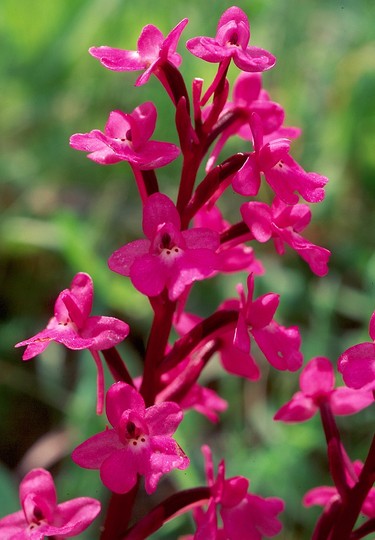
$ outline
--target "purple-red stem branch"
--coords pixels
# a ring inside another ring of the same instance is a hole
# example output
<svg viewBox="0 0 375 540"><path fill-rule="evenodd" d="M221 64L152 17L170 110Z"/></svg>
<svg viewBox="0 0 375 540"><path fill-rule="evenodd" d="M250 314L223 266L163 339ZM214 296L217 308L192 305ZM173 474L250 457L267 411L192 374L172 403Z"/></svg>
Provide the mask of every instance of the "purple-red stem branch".
<svg viewBox="0 0 375 540"><path fill-rule="evenodd" d="M115 382L122 381L133 386L134 386L133 380L128 371L126 366L118 352L114 346L112 348L101 351L112 376Z"/></svg>
<svg viewBox="0 0 375 540"><path fill-rule="evenodd" d="M163 293L156 297L150 299L154 312L154 317L148 340L146 351L142 384L140 391L145 401L146 407L153 405L159 386L159 381L157 377L157 369L161 363L164 357L166 348L172 325L172 321L176 306L176 302L169 300L166 289Z"/></svg>
<svg viewBox="0 0 375 540"><path fill-rule="evenodd" d="M138 480L134 487L127 493L121 494L112 493L107 512L100 540L120 540L124 535L128 527L131 518L134 502L138 491L139 483L139 476Z"/></svg>

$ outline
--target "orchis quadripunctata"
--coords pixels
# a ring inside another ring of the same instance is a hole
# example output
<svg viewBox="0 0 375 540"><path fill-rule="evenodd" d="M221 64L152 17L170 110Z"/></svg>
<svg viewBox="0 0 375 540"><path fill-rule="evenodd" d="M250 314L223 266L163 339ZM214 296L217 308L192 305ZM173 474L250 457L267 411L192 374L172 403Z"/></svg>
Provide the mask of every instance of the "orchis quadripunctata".
<svg viewBox="0 0 375 540"><path fill-rule="evenodd" d="M157 501L141 518L131 517L143 476L146 495L154 494L164 475L175 469L186 470L190 460L178 443L178 428L187 409L193 408L213 422L219 422L221 412L232 408L217 392L197 380L217 354L226 373L256 382L261 378L263 367L256 360L261 353L273 369L294 373L302 367L301 334L297 326L284 326L273 318L281 300L277 292L254 295L257 276L265 272L262 262L255 258L254 247L272 239L280 256L289 244L319 277L327 274L330 251L311 242L300 234L311 221L311 209L299 199L315 204L324 200L327 177L305 170L291 156L291 140L301 134L298 128L284 126L284 109L262 88L262 72L272 68L276 60L270 52L250 44L250 26L246 13L234 5L220 16L215 37L196 36L187 41L187 50L203 61L218 64L217 74L203 95L204 80L194 78L190 97L180 69L182 59L176 48L188 21L183 18L166 37L153 24L143 28L135 50L114 49L108 46L92 47L89 52L111 71L142 71L135 86L145 85L154 74L165 88L173 104L179 145L151 140L158 114L152 101L141 104L131 112L111 111L104 132L96 130L71 136L71 147L88 153L89 158L105 166L127 161L134 175L143 209L142 227L145 237L118 247L108 260L109 269L131 280L135 288L148 298L154 315L145 351L143 371L133 378L115 347L128 336L128 324L110 317L91 317L92 279L85 273L76 274L70 289L63 291L56 301L55 312L46 329L16 346L26 345L25 361L43 352L52 340L76 350L89 349L99 368L99 410L104 394L104 377L98 351L102 353L115 383L106 392L106 414L110 425L80 444L72 453L72 460L81 467L100 470L100 478L112 494L100 536L101 540L140 540L148 537L174 517L193 509L195 532L185 537L197 540L260 540L280 534L285 503L276 496L268 497L248 492L249 481L243 476L226 478L223 459L214 478L211 449L203 446L208 485L185 490L171 490L170 495ZM373 403L375 343L363 343L350 348L340 356L339 368L348 387L335 388L333 366L327 358L315 357L304 367L300 379L301 390L275 414L275 421L303 422L319 411L328 447L329 466L334 486L313 488L305 496L304 505L321 504L325 509L311 537L315 540L355 540L375 531L374 505L375 441L361 465L349 458L335 422L335 415L353 414ZM55 503L29 502L20 497L26 515L0 519L0 532L8 533L8 526L24 527L20 539L37 539L34 529L62 537L75 536L79 531L63 512L59 532L55 520ZM239 271L246 272L247 294L242 282L237 287L239 298L227 298L205 317L185 310L191 289L199 282ZM180 153L183 159L175 203L160 187L155 170L172 162ZM237 215L225 220L218 205L229 187L241 197ZM244 140L242 151L219 162L221 152L232 135ZM234 84L231 98L227 74L231 61L241 72ZM370 323L370 339L375 339L375 314ZM85 525L97 511L82 512ZM356 528L356 521L361 513L369 519Z"/></svg>

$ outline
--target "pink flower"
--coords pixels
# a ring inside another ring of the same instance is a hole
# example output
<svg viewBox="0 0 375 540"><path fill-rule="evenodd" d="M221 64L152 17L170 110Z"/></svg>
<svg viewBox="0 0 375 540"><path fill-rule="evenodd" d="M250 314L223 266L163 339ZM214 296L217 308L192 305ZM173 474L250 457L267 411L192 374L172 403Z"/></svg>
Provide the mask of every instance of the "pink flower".
<svg viewBox="0 0 375 540"><path fill-rule="evenodd" d="M129 325L115 318L100 316L90 316L93 300L93 283L91 277L85 273L78 273L73 279L70 289L63 290L59 295L55 303L54 315L50 320L46 328L34 336L15 345L16 347L27 346L23 356L23 360L28 360L43 352L52 341L63 344L70 349L77 350L88 349L97 351L111 348L125 339L129 332Z"/></svg>
<svg viewBox="0 0 375 540"><path fill-rule="evenodd" d="M89 349L94 358L98 371L98 399L97 412L101 413L104 394L104 376L98 351L108 349L123 341L129 333L129 325L115 318L102 316L90 316L93 300L93 283L91 277L85 273L78 273L73 279L70 289L63 290L59 295L55 303L54 315L50 320L46 328L32 337L16 344L15 347L27 346L22 358L28 360L43 352L52 341L62 344L70 349L77 350Z"/></svg>
<svg viewBox="0 0 375 540"><path fill-rule="evenodd" d="M251 337L253 338L270 364L277 369L294 371L300 369L303 359L302 354L300 351L301 339L297 326L286 328L277 323L273 318L279 303L279 295L272 293L264 294L253 301L254 281L252 275L249 275L247 282L248 290L248 297L246 298L243 288L239 285L240 301L240 308L238 320L233 343L242 351L249 353L251 346Z"/></svg>
<svg viewBox="0 0 375 540"><path fill-rule="evenodd" d="M227 373L255 381L260 378L260 371L257 365L251 355L249 356L248 351L244 351L235 346L233 342L234 329L226 330L224 327L214 338L217 345L217 349L222 366ZM178 319L175 320L175 327L179 334L183 335L190 331L195 325L199 323L202 319L197 316L190 313L184 312L179 315ZM227 300L218 309L223 310L238 309L238 301Z"/></svg>
<svg viewBox="0 0 375 540"><path fill-rule="evenodd" d="M276 196L271 206L261 202L256 201L245 203L241 206L241 213L244 221L247 225L257 241L262 242L267 242L272 236L277 251L281 256L284 252L284 243L289 244L309 265L312 271L319 276L324 276L328 271L327 263L331 253L326 249L315 245L302 237L299 233L309 224L311 217L311 212L308 206L304 204L288 205Z"/></svg>
<svg viewBox="0 0 375 540"><path fill-rule="evenodd" d="M217 250L217 271L226 273L235 272L242 270L246 270L257 275L263 274L264 270L262 263L255 258L254 251L250 246L247 246L243 243L237 243L234 245L230 242L226 242L221 244ZM210 229L221 233L231 225L225 220L224 220L218 207L205 205L196 215L193 220L195 227L201 227Z"/></svg>
<svg viewBox="0 0 375 540"><path fill-rule="evenodd" d="M287 204L296 204L299 199L297 192L308 202L319 202L323 200L325 194L323 188L329 179L318 174L306 171L289 155L290 145L290 140L285 138L277 138L264 143L262 122L259 116L254 112L251 116L250 125L253 136L254 151L250 154L241 169L234 175L232 185L234 190L241 195L250 196L256 196L260 188L262 173L270 186L278 197Z"/></svg>
<svg viewBox="0 0 375 540"><path fill-rule="evenodd" d="M143 74L138 78L135 84L137 86L145 84L149 79L152 73L157 75L164 62L169 62L177 68L181 62L181 57L176 51L178 41L183 30L188 22L186 18L178 23L165 38L159 29L153 25L149 24L144 27L138 40L136 51L124 50L113 48L107 46L93 47L89 49L90 54L99 60L106 68L116 71L130 71L145 70Z"/></svg>
<svg viewBox="0 0 375 540"><path fill-rule="evenodd" d="M0 519L0 535L2 540L42 540L46 537L67 538L77 536L87 528L100 512L100 502L95 499L87 497L76 498L57 505L56 491L51 474L43 469L33 469L25 476L20 485L20 498L22 510Z"/></svg>
<svg viewBox="0 0 375 540"><path fill-rule="evenodd" d="M103 484L115 493L125 493L131 490L137 481L137 475L143 475L145 479L145 487L148 494L154 492L161 476L175 468L184 469L189 466L189 460L172 436L184 416L177 403L169 402L160 403L147 408L141 395L131 386L122 382L117 382L111 386L107 393L106 402L107 417L113 427L95 435L77 447L72 454L73 461L80 466L89 469L100 469L100 476Z"/></svg>
<svg viewBox="0 0 375 540"><path fill-rule="evenodd" d="M304 506L309 507L315 505L323 506L323 507L328 508L336 501L340 500L340 496L336 487L332 486L320 486L310 490L304 495L303 502ZM370 518L375 518L375 488L371 488L366 497L361 509L361 513ZM363 466L362 462L359 459L353 462L351 471L345 470L349 487L353 487L358 481L359 476L362 470Z"/></svg>
<svg viewBox="0 0 375 540"><path fill-rule="evenodd" d="M335 384L334 377L334 371L329 359L322 357L315 357L307 363L300 376L300 385L301 391L297 392L290 401L281 407L274 417L274 419L286 422L302 422L311 418L319 409L320 405L326 402L330 404L333 414L340 415L346 415L353 414L372 404L374 400L372 392L368 391L355 390L345 387L334 388Z"/></svg>
<svg viewBox="0 0 375 540"><path fill-rule="evenodd" d="M206 513L201 509L197 509L194 516L198 526L194 536L194 540L261 540L265 537L273 537L281 531L282 525L276 516L284 509L284 503L281 499L272 497L266 498L247 492L249 482L246 478L239 476L225 479L225 464L222 460L218 467L218 474L215 480L211 452L208 446L203 446L202 451L205 457L207 482L211 490L211 496ZM218 530L216 512L218 507L222 520L223 528Z"/></svg>
<svg viewBox="0 0 375 540"><path fill-rule="evenodd" d="M271 101L267 92L262 87L262 77L261 73L248 73L244 72L238 76L233 86L232 101L226 103L218 119L218 123L225 122L232 116L233 119L231 123L223 132L215 145L207 162L206 170L211 170L219 154L230 137L236 135L246 140L253 140L249 122L252 113L257 113L261 120L265 136L294 138L300 135L300 130L292 127L282 127L285 114L282 106L275 102ZM213 108L212 104L203 110L203 118L207 119Z"/></svg>
<svg viewBox="0 0 375 540"><path fill-rule="evenodd" d="M149 197L144 207L143 220L143 230L147 238L131 242L113 253L108 262L110 269L125 276L129 276L136 289L150 297L159 295L167 287L170 299L175 300L180 296L187 286L198 280L204 279L212 275L216 270L217 258L215 251L219 246L219 234L207 228L197 228L181 231L181 223L179 214L173 202L165 195L161 193L155 193Z"/></svg>
<svg viewBox="0 0 375 540"><path fill-rule="evenodd" d="M338 363L338 369L342 374L345 384L350 387L356 389L375 390L375 310L370 320L369 327L369 332L370 338L374 341L362 343L348 348L339 358Z"/></svg>
<svg viewBox="0 0 375 540"><path fill-rule="evenodd" d="M276 61L275 57L265 50L252 46L248 46L250 35L250 27L248 19L246 15L240 8L233 6L226 10L221 17L218 24L215 38L200 36L188 40L186 45L189 51L194 55L206 61L214 63L221 62L233 58L234 63L243 71L254 72L261 72L269 69L273 67Z"/></svg>
<svg viewBox="0 0 375 540"><path fill-rule="evenodd" d="M178 157L180 152L179 148L171 143L149 140L155 129L157 114L156 108L152 102L146 102L135 108L133 112L129 114L118 110L111 112L103 133L99 130L92 130L91 132L74 134L70 139L70 144L74 149L89 152L88 157L99 164L112 164L122 161L126 161L141 170L155 169L166 165Z"/></svg>

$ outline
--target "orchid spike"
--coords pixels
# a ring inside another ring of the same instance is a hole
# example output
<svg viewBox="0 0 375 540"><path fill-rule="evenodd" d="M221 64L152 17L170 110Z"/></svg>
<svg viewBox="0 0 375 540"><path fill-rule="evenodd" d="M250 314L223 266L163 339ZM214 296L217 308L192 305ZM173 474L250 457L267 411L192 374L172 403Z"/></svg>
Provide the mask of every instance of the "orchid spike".
<svg viewBox="0 0 375 540"><path fill-rule="evenodd" d="M190 461L172 437L183 417L181 409L176 403L170 402L160 403L146 408L143 398L135 388L123 382L117 382L111 386L107 393L106 400L106 410L108 419L112 427L91 437L80 445L73 451L72 458L75 463L82 467L90 469L100 469L101 480L107 488L116 493L126 493L131 490L137 481L137 475L143 475L145 479L145 489L148 494L154 492L162 475L174 469L184 469L188 467Z"/></svg>
<svg viewBox="0 0 375 540"><path fill-rule="evenodd" d="M164 289L168 288L170 300L175 300L184 292L185 288L197 280L201 280L211 276L216 271L217 259L216 251L219 246L219 234L207 228L195 228L181 231L181 223L179 214L173 202L165 195L161 193L155 193L148 198L143 211L143 230L147 238L133 241L114 252L108 262L110 269L124 276L129 276L135 288L144 294L151 297L159 295Z"/></svg>
<svg viewBox="0 0 375 540"><path fill-rule="evenodd" d="M95 129L87 133L78 133L71 136L70 141L70 146L77 150L89 152L87 157L96 162L103 165L112 164L122 161L127 161L134 167L141 170L148 170L163 167L178 157L180 151L178 147L172 143L149 140L155 129L157 114L155 105L151 102L145 102L134 109L132 113L125 113L119 110L111 111L104 132Z"/></svg>
<svg viewBox="0 0 375 540"><path fill-rule="evenodd" d="M329 403L333 414L338 415L346 415L353 414L371 405L375 401L371 391L364 391L343 387L335 388L334 381L334 372L333 367L328 358L322 357L316 357L309 361L306 365L300 376L300 391L294 394L291 400L280 408L275 415L273 419L285 422L303 422L313 417L323 403Z"/></svg>
<svg viewBox="0 0 375 540"><path fill-rule="evenodd" d="M44 469L33 469L25 476L20 485L20 498L22 510L0 519L0 536L2 540L42 540L47 537L51 537L63 539L76 536L83 532L90 525L100 512L101 506L98 500L87 497L77 498L58 504L55 486L51 474Z"/></svg>
<svg viewBox="0 0 375 540"><path fill-rule="evenodd" d="M54 315L48 323L46 328L29 339L17 343L15 347L28 346L23 354L23 360L28 360L42 353L52 341L62 344L70 349L77 350L88 349L93 356L98 370L98 399L97 412L101 413L104 394L104 377L98 351L108 349L123 341L129 333L129 324L115 318L102 316L90 316L93 300L93 283L91 277L85 273L78 273L73 279L70 289L63 290L59 295L55 303Z"/></svg>
<svg viewBox="0 0 375 540"><path fill-rule="evenodd" d="M140 86L146 83L153 73L157 76L164 63L168 62L177 67L181 64L181 56L175 51L181 34L188 22L187 17L178 23L165 38L160 30L155 26L151 24L145 26L142 31L137 43L137 50L135 51L112 48L107 46L96 47L92 47L88 50L92 56L98 59L106 68L116 71L132 71L145 70L136 81L135 86Z"/></svg>

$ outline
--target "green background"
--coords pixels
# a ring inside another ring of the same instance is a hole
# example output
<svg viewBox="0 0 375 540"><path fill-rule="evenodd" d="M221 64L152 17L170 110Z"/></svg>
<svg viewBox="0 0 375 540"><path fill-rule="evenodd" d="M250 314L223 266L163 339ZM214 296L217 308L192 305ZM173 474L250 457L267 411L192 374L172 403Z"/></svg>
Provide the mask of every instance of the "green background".
<svg viewBox="0 0 375 540"><path fill-rule="evenodd" d="M219 16L231 4L221 1L158 2L113 0L2 0L0 7L1 78L0 243L0 515L18 510L18 480L33 466L45 466L55 474L60 500L83 495L101 496L97 473L76 468L68 457L74 446L103 427L104 419L95 417L95 366L86 353L77 354L52 344L43 356L25 364L13 344L43 329L52 312L54 299L78 271L90 272L95 282L95 314L114 315L129 322L133 333L121 349L134 375L140 371L139 357L150 323L149 303L132 289L127 279L110 273L105 262L114 249L141 235L140 206L128 164L101 167L67 145L71 134L104 127L109 112L117 108L129 112L141 102L153 99L159 109L155 139L177 142L173 124L173 109L155 77L144 87L133 88L137 74L108 72L86 52L91 45L104 45L134 50L141 27L152 22L165 34L184 17L190 18L178 48L183 57L181 70L189 87L195 75L210 81L216 68L189 55L183 44L195 35L214 35ZM273 99L285 107L287 124L303 127L303 136L293 144L293 156L306 168L330 177L325 202L313 208L313 221L305 236L332 251L330 271L326 278L314 277L293 252L279 259L269 245L256 253L264 259L267 273L259 282L259 292L276 291L282 298L277 318L287 325L300 324L305 358L327 354L333 362L346 347L368 339L367 324L375 305L375 30L375 4L370 0L256 0L237 2L250 18L252 44L268 49L278 58L276 67L264 75L264 84ZM204 482L200 446L204 441L212 444L216 461L225 456L228 474L249 476L252 490L264 496L280 496L286 500L283 532L278 538L286 540L308 540L320 510L302 508L300 499L308 489L328 482L325 447L318 418L297 426L273 425L272 416L298 387L298 374L275 373L262 363L264 375L259 384L248 383L223 373L215 364L203 378L229 400L230 408L219 425L214 425L190 411L176 437L193 460L189 472L170 475L153 498L154 503L171 489L171 482L186 488ZM373 422L373 411L367 410L353 417L338 420L351 458L365 458ZM208 314L226 297L235 295L235 284L245 276L232 276L208 281L193 294L193 307L201 314ZM157 172L161 186L172 197L176 192L179 161ZM191 529L191 522L183 518L171 523L157 538L173 539ZM231 142L232 151L248 150L242 140ZM229 218L238 210L231 198L226 207ZM81 538L96 538L97 523ZM238 71L232 68L229 75L233 81Z"/></svg>

